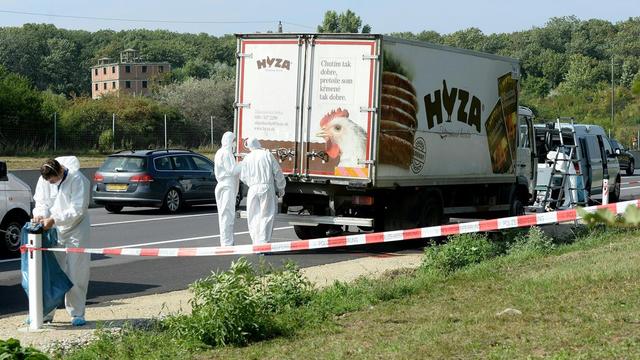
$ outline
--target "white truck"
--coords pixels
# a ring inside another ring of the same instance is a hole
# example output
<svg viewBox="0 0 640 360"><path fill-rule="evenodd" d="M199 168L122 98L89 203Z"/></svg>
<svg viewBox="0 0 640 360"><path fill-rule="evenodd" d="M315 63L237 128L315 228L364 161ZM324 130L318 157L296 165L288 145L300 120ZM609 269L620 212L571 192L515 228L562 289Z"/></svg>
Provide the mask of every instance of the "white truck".
<svg viewBox="0 0 640 360"><path fill-rule="evenodd" d="M19 251L20 243L20 234L22 227L30 218L32 200L31 193L31 187L13 175L8 173L6 163L0 161L0 253L11 255L15 254Z"/></svg>
<svg viewBox="0 0 640 360"><path fill-rule="evenodd" d="M518 108L519 64L515 59L426 43L370 34L278 34L237 34L237 65L235 127L239 156L248 151L242 141L249 137L257 137L278 159L287 178L287 186L279 218L295 225L295 231L300 238L323 237L329 229L353 225L365 230L388 230L440 224L452 216L488 217L503 214L520 214L531 200L535 182L536 157L530 112Z"/></svg>

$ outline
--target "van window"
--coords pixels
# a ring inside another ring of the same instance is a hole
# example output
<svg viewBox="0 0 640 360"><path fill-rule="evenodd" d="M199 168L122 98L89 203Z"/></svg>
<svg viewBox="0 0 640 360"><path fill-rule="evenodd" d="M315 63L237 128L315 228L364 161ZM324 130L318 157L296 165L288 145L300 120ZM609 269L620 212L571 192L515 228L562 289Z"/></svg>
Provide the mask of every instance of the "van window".
<svg viewBox="0 0 640 360"><path fill-rule="evenodd" d="M597 140L595 136L590 135L585 138L586 143L590 162L594 162L602 161L602 155Z"/></svg>
<svg viewBox="0 0 640 360"><path fill-rule="evenodd" d="M106 159L104 163L100 168L100 172L114 172L118 169L123 172L138 172L146 170L146 158L129 156L111 156Z"/></svg>

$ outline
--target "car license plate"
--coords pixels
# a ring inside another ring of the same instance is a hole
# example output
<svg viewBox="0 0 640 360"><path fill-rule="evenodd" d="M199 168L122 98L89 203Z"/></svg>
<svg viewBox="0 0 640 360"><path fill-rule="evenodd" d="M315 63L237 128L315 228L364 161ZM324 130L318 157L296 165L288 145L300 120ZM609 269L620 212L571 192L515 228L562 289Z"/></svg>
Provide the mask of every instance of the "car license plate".
<svg viewBox="0 0 640 360"><path fill-rule="evenodd" d="M109 191L126 191L128 187L128 184L106 184L106 190Z"/></svg>

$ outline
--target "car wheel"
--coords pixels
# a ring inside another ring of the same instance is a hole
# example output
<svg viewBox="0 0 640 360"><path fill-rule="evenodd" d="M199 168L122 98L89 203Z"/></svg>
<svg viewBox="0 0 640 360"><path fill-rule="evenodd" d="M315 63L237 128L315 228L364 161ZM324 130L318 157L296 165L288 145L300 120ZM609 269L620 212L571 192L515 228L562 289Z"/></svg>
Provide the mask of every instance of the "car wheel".
<svg viewBox="0 0 640 360"><path fill-rule="evenodd" d="M635 170L634 166L634 162L632 160L629 164L628 168L626 170L626 174L630 176L634 174Z"/></svg>
<svg viewBox="0 0 640 360"><path fill-rule="evenodd" d="M114 205L108 204L110 205L105 205L106 212L107 211L111 213L120 213L123 208L123 206L118 205Z"/></svg>
<svg viewBox="0 0 640 360"><path fill-rule="evenodd" d="M180 193L177 189L173 188L166 193L163 204L163 210L164 210L170 213L174 213L178 212L181 208L183 204L182 203L182 197Z"/></svg>
<svg viewBox="0 0 640 360"><path fill-rule="evenodd" d="M0 233L0 239L2 240L0 246L5 252L10 254L18 252L20 247L20 240L21 230L24 223L21 224L18 220L10 218L4 223L0 227L1 232Z"/></svg>

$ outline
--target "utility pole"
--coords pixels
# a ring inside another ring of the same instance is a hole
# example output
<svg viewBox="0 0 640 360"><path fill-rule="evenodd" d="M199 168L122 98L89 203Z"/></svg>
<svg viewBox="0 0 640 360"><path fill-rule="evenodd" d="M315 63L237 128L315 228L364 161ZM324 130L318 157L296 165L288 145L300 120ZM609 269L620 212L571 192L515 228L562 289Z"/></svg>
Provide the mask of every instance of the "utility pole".
<svg viewBox="0 0 640 360"><path fill-rule="evenodd" d="M167 149L167 116L168 115L164 114L164 148Z"/></svg>
<svg viewBox="0 0 640 360"><path fill-rule="evenodd" d="M57 148L57 112L54 112L54 140L53 147L54 153L56 152Z"/></svg>
<svg viewBox="0 0 640 360"><path fill-rule="evenodd" d="M116 152L115 151L115 113L113 113L112 116L112 137L113 135L112 142L112 151Z"/></svg>
<svg viewBox="0 0 640 360"><path fill-rule="evenodd" d="M214 138L213 121L214 116L211 116L210 119L210 124L211 136L211 140L212 152L214 148Z"/></svg>

